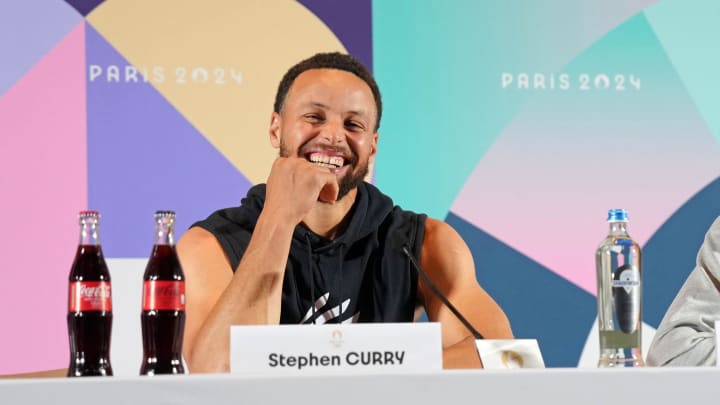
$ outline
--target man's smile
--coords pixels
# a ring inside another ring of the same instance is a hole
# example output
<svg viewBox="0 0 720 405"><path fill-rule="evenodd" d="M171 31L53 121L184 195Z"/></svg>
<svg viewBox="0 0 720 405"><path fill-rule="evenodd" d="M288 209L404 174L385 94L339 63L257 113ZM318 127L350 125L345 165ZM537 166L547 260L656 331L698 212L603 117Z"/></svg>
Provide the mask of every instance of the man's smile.
<svg viewBox="0 0 720 405"><path fill-rule="evenodd" d="M344 158L341 156L332 156L325 154L321 152L316 152L308 154L308 160L320 166L330 168L338 168L343 166L344 162Z"/></svg>

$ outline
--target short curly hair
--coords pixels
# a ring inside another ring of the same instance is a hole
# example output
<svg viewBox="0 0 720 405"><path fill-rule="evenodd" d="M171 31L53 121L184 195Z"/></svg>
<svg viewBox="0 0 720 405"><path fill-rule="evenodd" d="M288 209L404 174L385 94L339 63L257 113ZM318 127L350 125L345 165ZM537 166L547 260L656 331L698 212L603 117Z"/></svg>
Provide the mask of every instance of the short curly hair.
<svg viewBox="0 0 720 405"><path fill-rule="evenodd" d="M349 72L355 75L364 81L370 88L375 100L377 115L375 127L375 132L379 129L382 112L382 104L380 91L374 78L368 70L358 59L351 55L337 52L319 53L298 63L289 69L285 74L279 84L274 103L274 111L279 114L282 109L288 92L295 79L302 73L308 70L315 69L335 69Z"/></svg>

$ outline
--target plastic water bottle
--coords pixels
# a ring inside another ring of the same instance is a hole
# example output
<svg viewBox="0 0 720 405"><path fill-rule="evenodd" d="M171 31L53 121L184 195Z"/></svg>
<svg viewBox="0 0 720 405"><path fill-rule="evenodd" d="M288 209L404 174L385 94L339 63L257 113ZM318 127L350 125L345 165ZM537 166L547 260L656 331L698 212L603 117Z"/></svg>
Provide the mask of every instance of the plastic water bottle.
<svg viewBox="0 0 720 405"><path fill-rule="evenodd" d="M639 246L627 233L628 214L624 209L611 209L608 214L609 232L598 248L596 254L598 319L599 327L600 353L598 367L636 367L644 365L641 348L642 308L642 282L641 251Z"/></svg>

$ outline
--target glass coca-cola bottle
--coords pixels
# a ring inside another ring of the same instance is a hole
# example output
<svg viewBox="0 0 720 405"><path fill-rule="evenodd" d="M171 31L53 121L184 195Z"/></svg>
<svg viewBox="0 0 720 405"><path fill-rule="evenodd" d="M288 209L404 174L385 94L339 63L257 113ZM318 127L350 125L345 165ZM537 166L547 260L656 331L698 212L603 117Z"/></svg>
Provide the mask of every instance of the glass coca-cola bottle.
<svg viewBox="0 0 720 405"><path fill-rule="evenodd" d="M67 375L71 377L88 376L111 376L113 372L109 357L113 316L112 312L112 300L110 276L102 251L99 239L99 213L95 211L81 211L79 215L80 229L80 241L69 277L69 308L67 317L70 349L70 363Z"/></svg>
<svg viewBox="0 0 720 405"><path fill-rule="evenodd" d="M155 220L155 240L152 252L144 274L144 282L141 319L143 346L143 358L140 370L140 375L171 374L183 374L182 351L185 317L185 278L174 245L174 227L175 213L171 211L157 211L154 216Z"/></svg>

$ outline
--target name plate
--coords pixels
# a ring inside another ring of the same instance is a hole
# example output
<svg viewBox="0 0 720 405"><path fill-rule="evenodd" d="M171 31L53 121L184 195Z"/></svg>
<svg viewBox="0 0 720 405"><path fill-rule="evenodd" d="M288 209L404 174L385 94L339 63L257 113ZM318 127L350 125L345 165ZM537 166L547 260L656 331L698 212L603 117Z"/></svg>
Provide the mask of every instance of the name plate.
<svg viewBox="0 0 720 405"><path fill-rule="evenodd" d="M230 369L233 374L277 375L282 374L351 374L367 372L388 372L435 371L442 369L442 348L440 323L417 323L328 324L322 325L268 325L232 326L230 340Z"/></svg>

